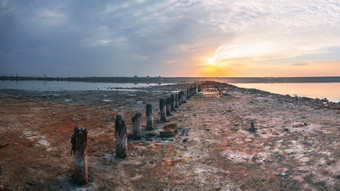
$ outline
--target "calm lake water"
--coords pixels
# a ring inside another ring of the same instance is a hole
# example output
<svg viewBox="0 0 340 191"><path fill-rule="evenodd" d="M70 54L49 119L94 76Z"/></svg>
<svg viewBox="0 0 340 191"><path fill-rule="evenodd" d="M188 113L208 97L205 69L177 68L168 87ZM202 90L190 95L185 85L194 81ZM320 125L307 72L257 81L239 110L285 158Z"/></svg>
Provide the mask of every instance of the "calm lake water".
<svg viewBox="0 0 340 191"><path fill-rule="evenodd" d="M331 101L338 102L340 101L340 83L236 83L232 84L235 85L239 87L249 88L253 88L271 92L285 95L288 94L292 96L297 95L297 96L301 96L313 98L319 98L321 99L326 98Z"/></svg>
<svg viewBox="0 0 340 191"><path fill-rule="evenodd" d="M0 89L17 89L24 90L47 91L53 91L76 90L118 90L114 88L132 88L152 86L156 86L159 84L149 84L141 83L137 84L131 83L99 83L79 82L57 81L4 81L0 81ZM168 85L166 84L161 84L164 85Z"/></svg>
<svg viewBox="0 0 340 191"><path fill-rule="evenodd" d="M254 88L275 93L294 96L295 95L321 99L326 98L331 101L338 102L340 101L340 83L233 83L233 85L246 88ZM141 83L137 84L129 83L98 83L78 82L56 81L0 81L0 89L18 89L25 90L48 91L53 91L76 90L112 90L116 91L121 89L114 89L117 88L133 88L151 86L156 86L159 84L147 84ZM161 85L167 85L166 83Z"/></svg>

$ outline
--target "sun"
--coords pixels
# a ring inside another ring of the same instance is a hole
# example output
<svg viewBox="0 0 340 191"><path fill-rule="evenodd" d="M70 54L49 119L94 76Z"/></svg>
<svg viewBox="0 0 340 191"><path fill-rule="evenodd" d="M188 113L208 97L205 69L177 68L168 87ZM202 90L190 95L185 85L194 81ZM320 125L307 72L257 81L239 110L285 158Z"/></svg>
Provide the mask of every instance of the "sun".
<svg viewBox="0 0 340 191"><path fill-rule="evenodd" d="M205 60L205 64L202 64L208 67L223 67L227 64L225 62L221 62L223 61L217 56L215 55L206 59Z"/></svg>
<svg viewBox="0 0 340 191"><path fill-rule="evenodd" d="M208 59L207 60L207 64L211 66L215 66L219 64L216 63L217 59L216 56L214 56Z"/></svg>

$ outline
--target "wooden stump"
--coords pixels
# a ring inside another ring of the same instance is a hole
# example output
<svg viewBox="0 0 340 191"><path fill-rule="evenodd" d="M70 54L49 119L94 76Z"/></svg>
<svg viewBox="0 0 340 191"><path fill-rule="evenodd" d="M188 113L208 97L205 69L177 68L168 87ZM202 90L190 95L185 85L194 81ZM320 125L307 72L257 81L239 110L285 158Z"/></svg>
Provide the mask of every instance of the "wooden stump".
<svg viewBox="0 0 340 191"><path fill-rule="evenodd" d="M72 148L71 149L71 156L73 153L74 165L74 170L73 179L76 184L82 185L87 183L88 181L88 175L87 154L87 131L85 128L75 127L74 132L71 139Z"/></svg>
<svg viewBox="0 0 340 191"><path fill-rule="evenodd" d="M171 94L170 101L171 111L175 111L175 95L173 94Z"/></svg>
<svg viewBox="0 0 340 191"><path fill-rule="evenodd" d="M181 91L182 93L182 103L186 103L186 95L185 91Z"/></svg>
<svg viewBox="0 0 340 191"><path fill-rule="evenodd" d="M154 126L153 122L152 107L152 105L151 104L147 104L146 107L146 129L149 130L153 130L153 124Z"/></svg>
<svg viewBox="0 0 340 191"><path fill-rule="evenodd" d="M160 116L160 120L163 122L166 122L166 102L164 98L160 98L159 101Z"/></svg>
<svg viewBox="0 0 340 191"><path fill-rule="evenodd" d="M166 99L166 114L167 116L171 115L171 99L172 98L168 97Z"/></svg>
<svg viewBox="0 0 340 191"><path fill-rule="evenodd" d="M176 93L175 96L175 108L179 108L178 101L179 103L178 97L178 93Z"/></svg>
<svg viewBox="0 0 340 191"><path fill-rule="evenodd" d="M126 126L124 122L123 117L122 115L118 114L116 117L115 123L116 139L116 156L119 158L125 158L128 156L127 143L127 137Z"/></svg>
<svg viewBox="0 0 340 191"><path fill-rule="evenodd" d="M134 140L138 140L141 139L141 125L140 127L141 121L141 113L139 112L137 113L132 117L133 129L133 138Z"/></svg>
<svg viewBox="0 0 340 191"><path fill-rule="evenodd" d="M251 122L250 126L251 124L251 126L249 130L251 132L255 132L254 122Z"/></svg>
<svg viewBox="0 0 340 191"><path fill-rule="evenodd" d="M202 90L202 85L200 83L198 86L198 92L201 92Z"/></svg>

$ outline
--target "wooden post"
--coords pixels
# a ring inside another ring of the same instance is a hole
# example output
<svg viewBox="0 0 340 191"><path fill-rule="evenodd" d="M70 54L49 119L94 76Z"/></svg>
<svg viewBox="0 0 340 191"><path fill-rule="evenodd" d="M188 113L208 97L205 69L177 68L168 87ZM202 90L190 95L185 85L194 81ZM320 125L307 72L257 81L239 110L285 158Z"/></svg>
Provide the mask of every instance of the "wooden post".
<svg viewBox="0 0 340 191"><path fill-rule="evenodd" d="M166 114L167 116L171 115L171 99L172 98L168 97L166 99Z"/></svg>
<svg viewBox="0 0 340 191"><path fill-rule="evenodd" d="M134 140L138 140L141 139L141 129L140 125L141 121L141 113L139 112L137 113L132 117L133 129L133 138Z"/></svg>
<svg viewBox="0 0 340 191"><path fill-rule="evenodd" d="M186 88L186 98L189 99L190 97L189 88Z"/></svg>
<svg viewBox="0 0 340 191"><path fill-rule="evenodd" d="M181 105L182 103L182 95L181 91L179 92L178 93L178 105Z"/></svg>
<svg viewBox="0 0 340 191"><path fill-rule="evenodd" d="M187 97L187 94L185 90L183 91L184 99L184 103L188 102L186 101Z"/></svg>
<svg viewBox="0 0 340 191"><path fill-rule="evenodd" d="M160 119L162 122L166 122L166 106L165 104L166 102L164 98L160 98L159 101L160 117Z"/></svg>
<svg viewBox="0 0 340 191"><path fill-rule="evenodd" d="M149 130L153 130L153 119L152 110L152 106L151 104L147 104L146 107L146 129Z"/></svg>
<svg viewBox="0 0 340 191"><path fill-rule="evenodd" d="M173 94L171 94L170 102L171 106L171 111L175 111L175 95Z"/></svg>
<svg viewBox="0 0 340 191"><path fill-rule="evenodd" d="M116 156L119 158L125 158L128 156L127 143L127 137L126 126L124 122L123 117L122 115L118 114L116 117L115 123L116 139Z"/></svg>
<svg viewBox="0 0 340 191"><path fill-rule="evenodd" d="M251 122L251 126L249 130L251 132L255 132L254 122Z"/></svg>
<svg viewBox="0 0 340 191"><path fill-rule="evenodd" d="M88 175L87 154L87 131L85 128L75 127L74 132L71 139L72 148L71 149L71 156L73 153L74 165L74 171L73 178L75 183L81 185L86 184L88 181Z"/></svg>
<svg viewBox="0 0 340 191"><path fill-rule="evenodd" d="M178 103L178 93L176 93L175 96L175 108L179 108Z"/></svg>

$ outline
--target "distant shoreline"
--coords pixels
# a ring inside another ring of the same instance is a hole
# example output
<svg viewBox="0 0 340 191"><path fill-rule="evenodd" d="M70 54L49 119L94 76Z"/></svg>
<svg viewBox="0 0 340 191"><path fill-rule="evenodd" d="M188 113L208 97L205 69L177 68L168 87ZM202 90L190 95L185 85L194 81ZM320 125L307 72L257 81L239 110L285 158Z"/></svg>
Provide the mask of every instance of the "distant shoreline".
<svg viewBox="0 0 340 191"><path fill-rule="evenodd" d="M156 77L35 77L13 76L0 76L0 80L5 81L41 81L59 81L82 82L87 82L118 83L190 83L204 81L214 81L228 83L331 83L340 82L340 76L328 77L160 77L162 76Z"/></svg>

